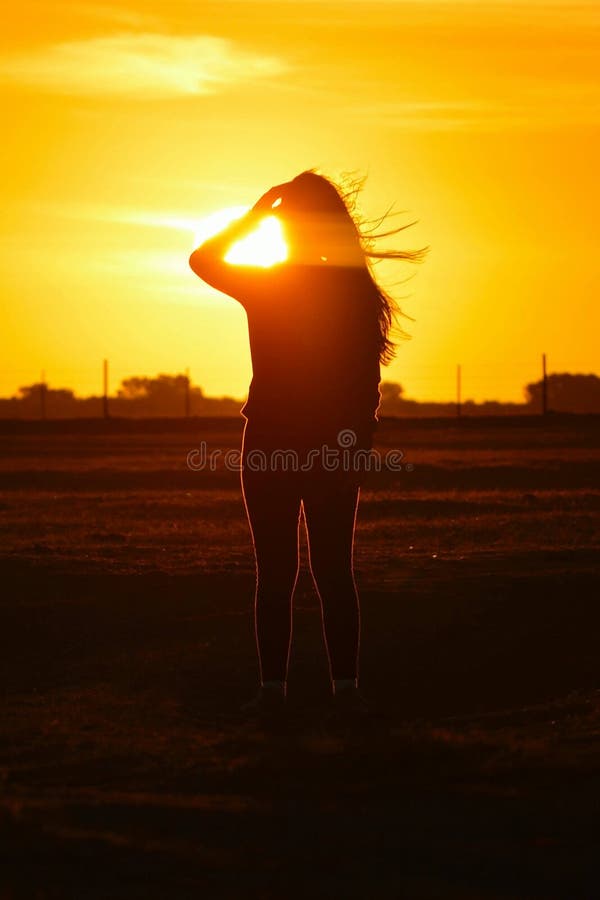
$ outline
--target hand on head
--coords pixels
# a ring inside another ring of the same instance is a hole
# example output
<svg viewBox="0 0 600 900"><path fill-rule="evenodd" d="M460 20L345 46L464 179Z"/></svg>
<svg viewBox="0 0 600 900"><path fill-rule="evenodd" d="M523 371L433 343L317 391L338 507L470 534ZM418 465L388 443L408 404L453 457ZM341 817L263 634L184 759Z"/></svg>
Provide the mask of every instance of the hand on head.
<svg viewBox="0 0 600 900"><path fill-rule="evenodd" d="M271 188L257 201L253 208L253 211L269 213L273 208L273 204L278 200L283 199L283 197L289 184L289 182Z"/></svg>

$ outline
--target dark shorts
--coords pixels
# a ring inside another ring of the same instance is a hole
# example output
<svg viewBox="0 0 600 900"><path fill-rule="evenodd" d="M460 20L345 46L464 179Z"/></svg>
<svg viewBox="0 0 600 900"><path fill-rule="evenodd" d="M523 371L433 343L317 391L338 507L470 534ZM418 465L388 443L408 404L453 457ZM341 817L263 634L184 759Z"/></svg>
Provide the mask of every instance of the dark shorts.
<svg viewBox="0 0 600 900"><path fill-rule="evenodd" d="M272 487L279 481L314 487L315 483L332 486L339 484L360 486L373 468L373 429L349 427L308 432L275 431L247 421L244 431L242 454L242 478L268 482Z"/></svg>

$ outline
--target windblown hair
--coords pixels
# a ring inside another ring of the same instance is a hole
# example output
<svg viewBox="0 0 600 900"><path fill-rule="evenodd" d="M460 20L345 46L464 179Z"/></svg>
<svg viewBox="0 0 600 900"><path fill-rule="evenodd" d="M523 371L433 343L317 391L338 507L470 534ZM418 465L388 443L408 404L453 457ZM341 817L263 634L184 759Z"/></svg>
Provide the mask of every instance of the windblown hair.
<svg viewBox="0 0 600 900"><path fill-rule="evenodd" d="M379 220L364 222L356 212L357 199L366 179L346 179L347 186L339 185L311 169L296 177L289 185L298 187L296 204L335 223L336 241L345 243L344 257L357 273L357 277L364 281L365 294L371 301L377 325L377 340L380 363L388 365L395 356L396 343L393 339L393 333L404 339L409 337L397 323L398 316L409 318L400 308L396 300L378 283L373 270L373 264L379 260L401 260L415 263L423 261L428 249L406 250L378 249L376 244L380 239L394 237L414 223L383 231L378 230L391 213L389 209Z"/></svg>

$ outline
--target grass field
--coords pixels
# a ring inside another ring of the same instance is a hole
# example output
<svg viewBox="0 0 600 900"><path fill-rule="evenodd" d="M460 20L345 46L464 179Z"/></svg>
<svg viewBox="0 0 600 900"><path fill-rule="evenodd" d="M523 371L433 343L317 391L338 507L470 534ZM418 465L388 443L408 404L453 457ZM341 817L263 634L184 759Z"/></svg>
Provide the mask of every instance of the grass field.
<svg viewBox="0 0 600 900"><path fill-rule="evenodd" d="M253 554L236 471L191 471L186 457L203 442L222 451L239 446L242 424L236 420L0 423L0 573L2 577L2 702L0 725L0 900L27 898L307 898L596 898L597 890L600 703L598 668L600 501L600 418L550 416L537 419L383 420L376 448L404 452L402 471L372 473L362 493L354 553L363 613L362 683L376 715L367 724L334 725L329 719L328 680L317 601L307 570L303 540L303 569L296 593L289 723L276 731L263 731L240 717L237 709L254 692L257 676L252 628Z"/></svg>

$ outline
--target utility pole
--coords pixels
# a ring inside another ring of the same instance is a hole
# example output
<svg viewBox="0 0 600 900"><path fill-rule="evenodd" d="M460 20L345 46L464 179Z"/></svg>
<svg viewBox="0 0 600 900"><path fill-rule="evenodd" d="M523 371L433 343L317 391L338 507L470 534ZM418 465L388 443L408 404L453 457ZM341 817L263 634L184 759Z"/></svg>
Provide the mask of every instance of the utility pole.
<svg viewBox="0 0 600 900"><path fill-rule="evenodd" d="M42 371L41 375L40 384L40 415L42 420L46 420L46 390L45 371Z"/></svg>
<svg viewBox="0 0 600 900"><path fill-rule="evenodd" d="M461 417L461 366L462 365L458 364L456 370L456 413L457 417Z"/></svg>
<svg viewBox="0 0 600 900"><path fill-rule="evenodd" d="M542 415L546 415L548 410L547 405L547 376L546 355L544 352L542 355L542 371L543 375L542 380Z"/></svg>
<svg viewBox="0 0 600 900"><path fill-rule="evenodd" d="M103 363L103 416L106 420L109 418L108 399L108 360L104 358Z"/></svg>
<svg viewBox="0 0 600 900"><path fill-rule="evenodd" d="M190 413L190 381L189 366L186 370L185 381L185 417L189 419Z"/></svg>

